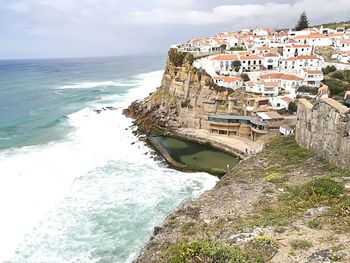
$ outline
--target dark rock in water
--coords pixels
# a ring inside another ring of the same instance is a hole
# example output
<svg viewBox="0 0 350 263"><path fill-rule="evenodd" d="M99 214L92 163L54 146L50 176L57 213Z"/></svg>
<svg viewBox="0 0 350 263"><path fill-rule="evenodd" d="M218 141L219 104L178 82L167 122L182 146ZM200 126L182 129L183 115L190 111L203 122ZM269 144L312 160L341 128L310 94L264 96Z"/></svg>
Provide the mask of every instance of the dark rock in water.
<svg viewBox="0 0 350 263"><path fill-rule="evenodd" d="M94 112L98 114L100 114L102 111L103 110L95 109Z"/></svg>
<svg viewBox="0 0 350 263"><path fill-rule="evenodd" d="M108 106L107 105L106 109L111 110L117 110L117 108L116 107Z"/></svg>
<svg viewBox="0 0 350 263"><path fill-rule="evenodd" d="M156 156L152 158L156 161L162 161L163 159L163 158L159 156Z"/></svg>
<svg viewBox="0 0 350 263"><path fill-rule="evenodd" d="M136 142L132 142L131 145L134 145L135 143Z"/></svg>
<svg viewBox="0 0 350 263"><path fill-rule="evenodd" d="M155 227L154 228L153 235L157 235L162 232L163 228L158 226L157 226Z"/></svg>
<svg viewBox="0 0 350 263"><path fill-rule="evenodd" d="M143 155L148 155L148 152L147 152Z"/></svg>
<svg viewBox="0 0 350 263"><path fill-rule="evenodd" d="M127 128L125 128L125 130L130 130Z"/></svg>

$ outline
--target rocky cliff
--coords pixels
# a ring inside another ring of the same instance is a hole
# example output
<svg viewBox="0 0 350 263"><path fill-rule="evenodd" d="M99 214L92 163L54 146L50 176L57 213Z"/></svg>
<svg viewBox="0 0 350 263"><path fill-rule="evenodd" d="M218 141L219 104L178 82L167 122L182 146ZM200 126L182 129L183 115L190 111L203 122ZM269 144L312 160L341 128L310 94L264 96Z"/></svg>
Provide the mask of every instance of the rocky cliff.
<svg viewBox="0 0 350 263"><path fill-rule="evenodd" d="M317 102L313 105L305 99L300 99L298 108L296 132L296 139L299 144L304 147L312 150L316 152L325 159L335 164L350 170L350 110L336 101L330 98L326 98Z"/></svg>
<svg viewBox="0 0 350 263"><path fill-rule="evenodd" d="M123 112L128 116L134 118L138 127L142 127L147 131L154 125L169 129L181 127L188 128L207 128L207 114L227 112L227 100L232 92L232 90L217 86L206 72L193 67L192 63L194 59L190 53L185 53L181 52L176 49L170 49L161 85L155 92L142 101L135 101ZM235 92L235 96L239 96L239 92Z"/></svg>

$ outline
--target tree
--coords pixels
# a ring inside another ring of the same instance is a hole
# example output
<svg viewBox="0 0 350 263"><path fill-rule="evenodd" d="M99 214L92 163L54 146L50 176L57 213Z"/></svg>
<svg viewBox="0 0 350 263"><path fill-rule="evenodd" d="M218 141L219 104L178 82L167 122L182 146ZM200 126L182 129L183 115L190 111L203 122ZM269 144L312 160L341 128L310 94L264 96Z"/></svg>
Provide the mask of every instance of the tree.
<svg viewBox="0 0 350 263"><path fill-rule="evenodd" d="M309 23L308 18L305 11L304 10L301 14L299 19L295 28L296 31L300 31L304 29L309 27Z"/></svg>
<svg viewBox="0 0 350 263"><path fill-rule="evenodd" d="M250 79L248 75L244 73L245 74L241 74L241 77L244 82L249 81L250 81Z"/></svg>

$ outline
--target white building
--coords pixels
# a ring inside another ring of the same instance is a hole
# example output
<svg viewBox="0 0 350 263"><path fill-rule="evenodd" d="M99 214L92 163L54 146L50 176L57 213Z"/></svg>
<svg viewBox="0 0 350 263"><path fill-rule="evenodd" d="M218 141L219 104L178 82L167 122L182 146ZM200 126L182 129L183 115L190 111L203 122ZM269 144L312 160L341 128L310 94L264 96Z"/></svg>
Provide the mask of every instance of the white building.
<svg viewBox="0 0 350 263"><path fill-rule="evenodd" d="M234 89L234 90L239 88L243 86L243 82L241 78L239 77L234 77L218 76L214 76L213 79L216 84L223 87Z"/></svg>
<svg viewBox="0 0 350 263"><path fill-rule="evenodd" d="M307 55L311 55L313 51L312 48L312 46L307 44L291 44L293 45L288 44L283 47L283 58L287 58L290 57L303 55L303 56Z"/></svg>
<svg viewBox="0 0 350 263"><path fill-rule="evenodd" d="M303 78L293 74L289 74L278 72L276 73L271 73L263 74L259 76L260 79L266 81L278 82L281 89L282 90L284 90L290 94L294 99L296 95L296 90L302 85L304 80Z"/></svg>
<svg viewBox="0 0 350 263"><path fill-rule="evenodd" d="M263 56L263 67L268 70L274 70L278 69L280 60L279 56L273 53L265 53Z"/></svg>
<svg viewBox="0 0 350 263"><path fill-rule="evenodd" d="M259 81L249 81L244 84L246 84L245 88L246 92L248 92L270 97L279 95L280 87L278 82L267 81L263 81L261 80Z"/></svg>
<svg viewBox="0 0 350 263"><path fill-rule="evenodd" d="M323 73L321 70L317 70L313 69L302 68L301 72L300 70L300 75L303 76L304 80L303 81L303 85L314 87L320 87L320 84L323 79L324 78Z"/></svg>
<svg viewBox="0 0 350 263"><path fill-rule="evenodd" d="M307 56L302 56L290 57L282 60L280 65L280 69L283 70L287 70L294 71L304 67L309 68L317 69L321 69L322 67L322 63L323 63L320 58L316 55L305 55Z"/></svg>
<svg viewBox="0 0 350 263"><path fill-rule="evenodd" d="M289 105L293 100L293 99L287 96L282 96L284 97L278 96L280 97L270 97L269 99L269 103L272 107L273 110L288 110Z"/></svg>

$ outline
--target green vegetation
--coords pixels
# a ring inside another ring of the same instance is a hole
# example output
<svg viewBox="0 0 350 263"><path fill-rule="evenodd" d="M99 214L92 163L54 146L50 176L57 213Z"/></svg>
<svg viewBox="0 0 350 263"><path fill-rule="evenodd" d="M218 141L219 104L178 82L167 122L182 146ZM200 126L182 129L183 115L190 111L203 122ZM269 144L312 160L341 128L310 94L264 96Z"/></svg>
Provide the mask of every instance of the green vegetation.
<svg viewBox="0 0 350 263"><path fill-rule="evenodd" d="M314 220L309 220L307 223L308 227L312 229L316 229L319 228L320 224L318 221Z"/></svg>
<svg viewBox="0 0 350 263"><path fill-rule="evenodd" d="M249 255L250 260L253 262L266 262L272 259L275 254L277 253L279 246L276 240L271 237L267 236L258 236L249 242L249 243L245 249L246 254Z"/></svg>
<svg viewBox="0 0 350 263"><path fill-rule="evenodd" d="M300 16L295 28L296 31L300 31L304 29L309 27L309 23L308 18L305 11L303 11Z"/></svg>
<svg viewBox="0 0 350 263"><path fill-rule="evenodd" d="M169 60L175 67L179 67L181 66L186 62L190 63L191 64L193 63L194 59L193 55L190 53L181 52L175 49L171 49L169 52L168 57L169 55Z"/></svg>
<svg viewBox="0 0 350 263"><path fill-rule="evenodd" d="M278 250L279 246L276 240L267 236L258 236L249 242L245 248L243 249L213 242L206 239L202 240L192 241L182 240L168 247L162 256L162 259L169 263L185 263L196 262L219 263L261 263L269 261L275 254Z"/></svg>
<svg viewBox="0 0 350 263"><path fill-rule="evenodd" d="M248 75L248 74L243 73L242 75L241 73L241 77L244 82L249 81L250 81L250 79Z"/></svg>
<svg viewBox="0 0 350 263"><path fill-rule="evenodd" d="M191 106L190 105L190 100L187 99L181 102L181 107L184 108Z"/></svg>
<svg viewBox="0 0 350 263"><path fill-rule="evenodd" d="M293 240L291 243L292 248L295 250L307 250L312 247L312 243L306 240L298 239L297 240Z"/></svg>
<svg viewBox="0 0 350 263"><path fill-rule="evenodd" d="M336 71L336 67L332 65L328 65L328 66L322 69L322 71L324 75L328 75L328 74L333 72Z"/></svg>
<svg viewBox="0 0 350 263"><path fill-rule="evenodd" d="M267 149L270 150L269 154L276 164L279 164L279 166L282 166L282 170L293 168L297 165L302 164L307 159L315 155L314 153L309 150L302 148L298 145L293 137L282 137L278 136L273 139L270 142L267 146Z"/></svg>
<svg viewBox="0 0 350 263"><path fill-rule="evenodd" d="M338 27L345 27L345 29L349 29L350 27L350 21L343 21L339 22L335 22L333 23L322 24L323 27L324 26L326 28L336 29ZM316 27L320 27L321 25L316 25Z"/></svg>
<svg viewBox="0 0 350 263"><path fill-rule="evenodd" d="M190 242L185 240L176 243L170 246L165 252L162 257L166 262L171 263L178 263L203 262L214 263L218 262L223 263L247 263L249 262L247 258L240 249L227 246L217 243L213 243L207 240L194 241Z"/></svg>
<svg viewBox="0 0 350 263"><path fill-rule="evenodd" d="M306 86L301 86L298 88L298 92L308 93L314 95L316 95L318 93L318 89L314 87Z"/></svg>
<svg viewBox="0 0 350 263"><path fill-rule="evenodd" d="M348 177L350 182L350 171L346 171L320 159L311 152L298 146L293 137L277 136L267 145L263 151L256 155L254 160L243 162L241 167L225 178L220 187L227 187L232 184L243 182L249 184L263 186L261 194L266 196L257 196L250 211L237 216L229 213L224 217L205 222L197 217L192 219L181 225L179 230L183 238L192 238L192 241L183 240L166 247L162 255L162 262L231 262L258 263L269 262L279 250L279 245L274 236L259 236L254 238L238 248L233 241L221 237L226 234L250 233L258 227L268 227L278 236L285 231L288 237L290 232L297 233L291 224L297 222L296 227L301 224L328 234L329 238L326 242L331 242L332 238L338 238L332 233L341 233L346 235L350 233L350 201L349 190L344 187ZM291 240L286 238L291 250L290 255L299 255L314 246L307 238ZM310 209L311 213L304 213ZM317 209L321 208L330 207L326 209Z"/></svg>
<svg viewBox="0 0 350 263"><path fill-rule="evenodd" d="M271 182L278 183L283 181L284 177L281 173L277 172L273 172L268 174L264 177L266 181Z"/></svg>
<svg viewBox="0 0 350 263"><path fill-rule="evenodd" d="M228 50L231 51L242 51L247 50L243 47L245 46L239 46L235 47L232 47Z"/></svg>
<svg viewBox="0 0 350 263"><path fill-rule="evenodd" d="M297 107L297 102L293 101L289 104L288 109L288 111L293 113L297 112L298 105Z"/></svg>
<svg viewBox="0 0 350 263"><path fill-rule="evenodd" d="M341 80L334 78L328 78L330 79L326 79L325 84L328 85L328 86L330 90L330 94L331 96L335 96L340 95L341 97L344 93L348 85L349 84L345 83Z"/></svg>

